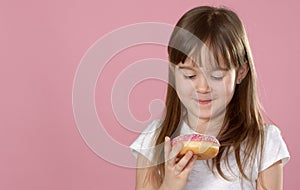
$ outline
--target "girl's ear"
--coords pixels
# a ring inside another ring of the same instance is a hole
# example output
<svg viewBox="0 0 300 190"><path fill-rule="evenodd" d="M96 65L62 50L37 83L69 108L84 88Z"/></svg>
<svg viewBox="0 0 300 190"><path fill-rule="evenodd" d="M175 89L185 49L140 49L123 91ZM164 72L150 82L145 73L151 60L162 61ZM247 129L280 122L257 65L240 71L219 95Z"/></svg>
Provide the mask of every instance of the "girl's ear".
<svg viewBox="0 0 300 190"><path fill-rule="evenodd" d="M238 68L237 73L237 78L236 83L239 84L242 82L242 81L246 76L249 70L249 68L248 64L246 64Z"/></svg>

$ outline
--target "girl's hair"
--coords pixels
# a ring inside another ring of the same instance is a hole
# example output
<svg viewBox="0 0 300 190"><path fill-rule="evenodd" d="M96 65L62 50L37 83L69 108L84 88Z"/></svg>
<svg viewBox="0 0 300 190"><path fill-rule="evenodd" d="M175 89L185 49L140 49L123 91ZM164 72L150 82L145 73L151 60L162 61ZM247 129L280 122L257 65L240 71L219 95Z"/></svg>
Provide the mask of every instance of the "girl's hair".
<svg viewBox="0 0 300 190"><path fill-rule="evenodd" d="M246 167L253 166L257 155L261 156L264 138L264 125L256 89L256 74L249 44L243 24L236 14L232 11L225 8L218 8L205 6L201 6L192 9L182 16L176 25L176 27L182 28L190 32L202 41L211 50L214 57L218 62L222 59L228 68L238 68L245 65L249 65L249 70L242 83L236 86L234 94L230 102L227 106L225 115L222 127L217 137L221 145L218 155L211 160L211 169L216 168L218 173L225 179L229 180L228 176L224 174L221 168L222 159L228 167L228 159L231 147L234 152L237 166L242 177L251 181L252 171L250 177L245 171ZM171 136L176 130L181 121L182 111L182 105L176 91L170 83L168 85L166 100L166 107L164 119L161 124L160 131L157 136L156 141L156 146L164 143L165 136ZM174 29L169 42L168 49L169 61L175 65L185 62L187 55L179 50L183 50L193 54L196 45L191 41L184 39L178 34L178 30ZM155 184L160 183L164 177L164 161L151 169L145 180ZM154 154L156 159L163 158L163 149L156 149ZM169 82L174 81L174 74L169 67ZM177 44L175 49L173 44Z"/></svg>

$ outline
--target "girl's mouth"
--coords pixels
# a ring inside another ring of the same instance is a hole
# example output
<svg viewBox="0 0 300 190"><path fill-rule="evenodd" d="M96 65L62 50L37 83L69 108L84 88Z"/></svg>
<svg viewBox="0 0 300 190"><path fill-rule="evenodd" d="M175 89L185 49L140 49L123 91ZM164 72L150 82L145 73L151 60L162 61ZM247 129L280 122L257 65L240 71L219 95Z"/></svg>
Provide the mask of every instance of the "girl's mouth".
<svg viewBox="0 0 300 190"><path fill-rule="evenodd" d="M202 105L210 104L212 101L211 99L207 100L197 100L198 103Z"/></svg>

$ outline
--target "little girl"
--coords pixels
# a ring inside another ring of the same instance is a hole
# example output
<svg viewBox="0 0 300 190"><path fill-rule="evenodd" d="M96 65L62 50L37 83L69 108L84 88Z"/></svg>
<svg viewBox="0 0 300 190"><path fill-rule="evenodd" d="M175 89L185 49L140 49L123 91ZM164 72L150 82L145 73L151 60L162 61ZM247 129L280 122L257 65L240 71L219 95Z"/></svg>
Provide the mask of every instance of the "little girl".
<svg viewBox="0 0 300 190"><path fill-rule="evenodd" d="M169 63L169 81L166 100L166 108L163 120L154 120L130 147L137 157L137 168L136 189L201 190L221 190L256 189L281 190L283 186L283 165L288 161L290 156L279 130L276 126L266 124L262 117L261 110L257 95L255 69L247 37L243 24L236 14L229 9L203 6L194 8L183 15L178 22L171 36L168 47ZM190 151L181 158L176 157L182 148L182 144L171 146L171 139L179 135L201 133L215 136L219 141L221 145L218 155L214 158L206 161L200 160ZM180 29L189 32L198 39L198 41L183 33Z"/></svg>

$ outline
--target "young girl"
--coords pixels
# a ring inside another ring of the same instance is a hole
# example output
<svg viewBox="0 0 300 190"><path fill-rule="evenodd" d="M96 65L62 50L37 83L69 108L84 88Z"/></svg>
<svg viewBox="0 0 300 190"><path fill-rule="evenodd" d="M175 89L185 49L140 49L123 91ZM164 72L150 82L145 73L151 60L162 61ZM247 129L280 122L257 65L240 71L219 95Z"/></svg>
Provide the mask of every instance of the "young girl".
<svg viewBox="0 0 300 190"><path fill-rule="evenodd" d="M169 81L167 94L165 114L163 120L154 120L130 147L137 156L137 168L136 189L161 189L178 190L182 189L199 190L212 190L263 189L278 190L282 189L283 173L283 166L288 160L290 156L279 130L276 126L264 124L256 90L255 71L250 49L245 30L241 21L235 13L228 9L203 6L194 8L183 15L178 22L171 36L168 48L169 60ZM206 161L200 160L190 151L181 158L176 157L182 148L182 144L171 146L171 139L179 135L197 133L213 135L218 139L221 145L218 155L214 158ZM180 28L197 37L198 41L180 32Z"/></svg>

